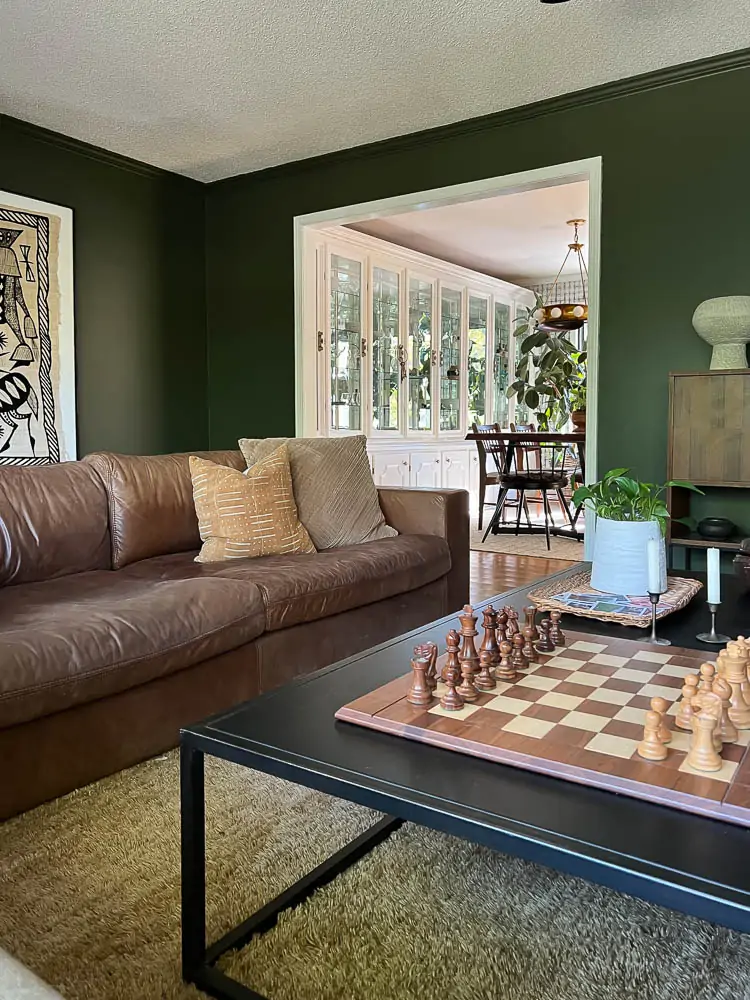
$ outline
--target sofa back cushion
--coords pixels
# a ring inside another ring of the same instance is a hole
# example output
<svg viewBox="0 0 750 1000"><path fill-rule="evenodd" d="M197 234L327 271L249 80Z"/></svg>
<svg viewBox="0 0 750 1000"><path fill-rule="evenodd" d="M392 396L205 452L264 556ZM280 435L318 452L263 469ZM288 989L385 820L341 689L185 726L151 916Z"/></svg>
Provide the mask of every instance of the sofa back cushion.
<svg viewBox="0 0 750 1000"><path fill-rule="evenodd" d="M214 451L154 456L131 456L108 453L94 453L85 459L100 475L108 496L113 567L117 569L146 558L199 549L201 542L193 498L189 459L191 453L217 464L243 470L245 465L240 451Z"/></svg>
<svg viewBox="0 0 750 1000"><path fill-rule="evenodd" d="M106 494L98 475L82 461L38 467L0 467L0 585L30 583L87 571L111 568Z"/></svg>
<svg viewBox="0 0 750 1000"><path fill-rule="evenodd" d="M240 439L239 444L249 469L284 443L288 446L295 499L300 519L318 550L327 550L397 536L398 532L386 524L379 502L366 450L366 437L358 435L339 438L294 438Z"/></svg>

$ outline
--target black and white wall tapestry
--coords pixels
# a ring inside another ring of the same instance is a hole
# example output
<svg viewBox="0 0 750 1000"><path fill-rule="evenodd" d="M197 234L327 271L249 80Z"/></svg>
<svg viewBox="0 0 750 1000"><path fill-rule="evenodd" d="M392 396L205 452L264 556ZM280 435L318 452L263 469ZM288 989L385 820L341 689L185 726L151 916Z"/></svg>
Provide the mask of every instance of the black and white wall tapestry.
<svg viewBox="0 0 750 1000"><path fill-rule="evenodd" d="M42 465L76 458L72 210L0 191L0 465Z"/></svg>

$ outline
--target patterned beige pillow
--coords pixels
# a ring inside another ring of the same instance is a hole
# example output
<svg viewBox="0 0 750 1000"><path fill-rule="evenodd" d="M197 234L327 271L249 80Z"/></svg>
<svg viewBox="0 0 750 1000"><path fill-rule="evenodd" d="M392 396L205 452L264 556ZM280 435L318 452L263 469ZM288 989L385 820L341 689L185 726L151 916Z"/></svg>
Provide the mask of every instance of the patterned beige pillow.
<svg viewBox="0 0 750 1000"><path fill-rule="evenodd" d="M366 451L366 439L363 435L338 438L294 438L240 439L239 444L249 468L283 444L288 445L295 500L298 506L299 516L318 550L330 549L395 536L399 533L386 523L381 510Z"/></svg>
<svg viewBox="0 0 750 1000"><path fill-rule="evenodd" d="M245 473L193 456L189 457L195 504L203 546L195 561L203 563L267 555L315 552L315 548L306 530L299 520L293 492L287 447L281 445Z"/></svg>

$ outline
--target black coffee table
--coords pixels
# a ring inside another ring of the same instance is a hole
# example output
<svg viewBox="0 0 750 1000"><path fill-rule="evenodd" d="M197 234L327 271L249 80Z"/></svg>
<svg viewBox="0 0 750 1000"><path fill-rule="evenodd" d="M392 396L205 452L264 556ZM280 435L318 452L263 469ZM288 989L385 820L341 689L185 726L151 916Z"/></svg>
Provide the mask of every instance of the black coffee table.
<svg viewBox="0 0 750 1000"><path fill-rule="evenodd" d="M297 905L380 843L405 821L412 821L744 932L750 931L750 836L742 827L360 728L334 719L336 709L407 671L413 645L431 640L441 643L456 617L452 616L324 669L198 725L181 731L182 843L182 958L184 978L220 1000L259 1000L259 994L229 978L214 965L220 956L273 927L281 911ZM213 945L205 946L205 860L203 764L207 753L386 813L386 817ZM702 648L693 636L705 626L705 596L698 596L689 607L665 620L659 631L680 645ZM722 627L729 633L750 632L750 598L740 598L727 579ZM622 635L619 628L575 618L575 629ZM493 600L521 608L527 601L527 587ZM627 637L643 638L642 630L624 630Z"/></svg>

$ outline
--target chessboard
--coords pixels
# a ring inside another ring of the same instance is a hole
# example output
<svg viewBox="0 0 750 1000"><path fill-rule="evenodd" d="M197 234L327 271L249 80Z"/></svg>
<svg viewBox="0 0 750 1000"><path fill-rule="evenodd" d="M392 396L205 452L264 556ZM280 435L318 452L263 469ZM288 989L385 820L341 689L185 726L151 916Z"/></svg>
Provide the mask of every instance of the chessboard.
<svg viewBox="0 0 750 1000"><path fill-rule="evenodd" d="M720 769L709 772L691 767L687 760L692 734L675 725L687 675L700 675L701 664L715 662L716 656L693 649L661 646L601 635L567 632L562 647L539 653L510 681L496 680L493 690L476 691L476 699L450 711L440 706L445 694L445 654L433 660L435 683L424 695L425 704L411 704L407 697L413 699L414 669L337 710L336 719L431 745L743 825L750 826L750 728L738 730L736 742L722 744ZM638 753L644 739L644 722L654 699L665 699L663 720L670 731L665 760L645 759Z"/></svg>

